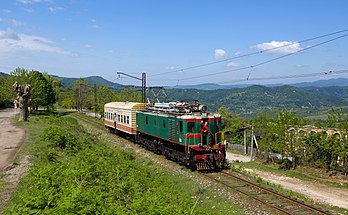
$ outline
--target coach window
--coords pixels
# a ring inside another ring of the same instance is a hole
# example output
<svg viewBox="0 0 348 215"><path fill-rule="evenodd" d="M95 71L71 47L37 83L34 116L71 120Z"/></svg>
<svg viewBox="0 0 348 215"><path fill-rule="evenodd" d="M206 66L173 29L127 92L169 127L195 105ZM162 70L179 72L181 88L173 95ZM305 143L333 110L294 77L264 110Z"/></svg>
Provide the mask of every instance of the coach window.
<svg viewBox="0 0 348 215"><path fill-rule="evenodd" d="M183 132L183 122L181 121L179 121L179 131L182 132Z"/></svg>
<svg viewBox="0 0 348 215"><path fill-rule="evenodd" d="M163 128L166 128L166 121L167 120L163 119Z"/></svg>
<svg viewBox="0 0 348 215"><path fill-rule="evenodd" d="M146 125L148 125L148 116L146 116Z"/></svg>
<svg viewBox="0 0 348 215"><path fill-rule="evenodd" d="M131 124L129 122L129 116L127 116L127 124Z"/></svg>
<svg viewBox="0 0 348 215"><path fill-rule="evenodd" d="M190 132L194 132L194 122L188 122L187 127L187 131Z"/></svg>
<svg viewBox="0 0 348 215"><path fill-rule="evenodd" d="M121 120L120 117L119 113L117 117L118 117L118 122L122 121Z"/></svg>
<svg viewBox="0 0 348 215"><path fill-rule="evenodd" d="M127 122L126 117L125 115L124 117L124 123L126 123Z"/></svg>

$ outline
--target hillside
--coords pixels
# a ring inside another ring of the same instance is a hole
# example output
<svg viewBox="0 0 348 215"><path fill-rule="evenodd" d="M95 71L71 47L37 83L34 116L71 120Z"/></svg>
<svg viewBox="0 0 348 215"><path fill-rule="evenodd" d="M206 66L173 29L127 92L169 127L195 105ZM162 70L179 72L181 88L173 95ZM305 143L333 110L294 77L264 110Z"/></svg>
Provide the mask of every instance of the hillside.
<svg viewBox="0 0 348 215"><path fill-rule="evenodd" d="M0 77L6 77L10 75L5 73L0 72Z"/></svg>
<svg viewBox="0 0 348 215"><path fill-rule="evenodd" d="M306 115L309 115L317 113L321 110L340 106L348 106L348 99L333 96L328 92L318 96L318 91L312 89L320 89L320 88L307 89L307 90L290 86L271 87L259 86L252 86L245 88L226 89L203 91L204 90L186 89L177 89L167 90L168 100L177 100L192 101L196 99L209 106L210 111L216 111L219 107L224 106L231 112L247 116L251 116L261 112L275 112L282 108L293 109ZM342 95L348 95L348 88L340 88ZM325 88L321 88L321 90L325 92Z"/></svg>
<svg viewBox="0 0 348 215"><path fill-rule="evenodd" d="M330 86L330 84L339 83L343 84L346 80L348 85L348 79L332 79L323 81L313 82L313 87L308 83L302 83L302 86L310 85L307 87L281 86L268 87L256 85L245 87L238 85L239 88L229 88L221 89L220 85L212 84L204 84L192 86L184 86L188 89L172 88L167 88L166 92L168 96L167 101L177 100L190 101L198 100L208 106L210 111L216 111L219 107L224 106L232 113L236 113L245 116L254 116L258 113L263 112L276 112L281 108L291 109L303 115L316 115L325 112L333 107L341 107L348 106L348 86ZM125 86L108 81L98 76L84 77L92 85L106 85L116 89L120 89ZM65 87L71 86L77 78L61 78ZM329 85L329 87L314 87L314 86ZM194 89L195 87L200 89Z"/></svg>
<svg viewBox="0 0 348 215"><path fill-rule="evenodd" d="M98 86L109 86L112 88L116 89L120 89L124 86L107 80L99 76L91 76L89 77L84 77L83 79L87 80L90 85L94 85L95 84ZM63 87L71 87L75 81L79 79L80 78L72 78L60 77L56 76L54 77L62 81Z"/></svg>
<svg viewBox="0 0 348 215"><path fill-rule="evenodd" d="M336 86L331 86L327 87L308 87L300 88L304 91L310 93L315 94L319 96L325 95L326 96L332 96L345 99L348 101L348 86L344 86L340 87Z"/></svg>
<svg viewBox="0 0 348 215"><path fill-rule="evenodd" d="M342 86L348 86L348 79L344 78L336 78L334 79L322 80L311 82L304 82L288 84L288 85L300 88L307 87L321 87ZM204 83L206 84L190 85L180 85L170 88L177 89L189 89L210 90L225 89L238 88L244 88L252 86L254 85L249 84L245 84L225 85L221 85L213 83ZM274 84L265 85L263 86L271 87L284 86L285 84L280 83L276 83Z"/></svg>

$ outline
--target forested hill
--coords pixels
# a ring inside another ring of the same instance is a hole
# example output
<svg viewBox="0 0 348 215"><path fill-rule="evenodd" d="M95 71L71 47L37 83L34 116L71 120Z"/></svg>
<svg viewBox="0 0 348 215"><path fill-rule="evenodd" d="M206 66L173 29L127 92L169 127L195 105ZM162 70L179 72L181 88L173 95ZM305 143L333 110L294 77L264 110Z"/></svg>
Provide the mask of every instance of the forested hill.
<svg viewBox="0 0 348 215"><path fill-rule="evenodd" d="M261 112L276 112L282 108L293 109L302 114L307 115L314 115L322 113L334 107L348 107L348 86L317 87L319 82L313 82L314 87L303 87L287 86L269 87L254 85L255 86L225 89L217 89L213 90L209 87L205 89L211 89L211 90L191 89L167 89L168 101L191 101L198 100L202 103L208 105L210 111L216 111L219 107L224 106L232 113L237 113L246 116L253 116ZM92 76L83 79L88 80L90 85L105 85L115 89L119 89L125 86L108 81L98 76ZM71 86L77 78L61 78L64 86ZM330 83L348 79L333 79L324 81L326 83L320 82L320 84L330 85ZM311 84L307 83L301 86L307 86Z"/></svg>
<svg viewBox="0 0 348 215"><path fill-rule="evenodd" d="M10 76L8 74L0 72L0 77L5 77Z"/></svg>
<svg viewBox="0 0 348 215"><path fill-rule="evenodd" d="M120 84L109 81L99 76L89 76L84 78L83 79L88 81L89 85L93 85L95 84L98 86L108 86L115 89L120 89L124 87ZM60 77L56 76L54 77L62 81L63 87L71 87L78 78L72 78Z"/></svg>
<svg viewBox="0 0 348 215"><path fill-rule="evenodd" d="M177 100L192 101L196 99L205 104L208 105L210 111L214 111L223 106L233 113L237 113L243 115L254 115L257 113L264 112L277 111L282 108L293 109L306 115L314 114L325 109L330 109L333 107L337 107L348 106L348 87L337 87L319 88L315 87L309 88L298 88L290 86L268 87L255 85L250 87L242 88L229 89L211 90L207 91L192 89L173 89L167 90L168 100Z"/></svg>

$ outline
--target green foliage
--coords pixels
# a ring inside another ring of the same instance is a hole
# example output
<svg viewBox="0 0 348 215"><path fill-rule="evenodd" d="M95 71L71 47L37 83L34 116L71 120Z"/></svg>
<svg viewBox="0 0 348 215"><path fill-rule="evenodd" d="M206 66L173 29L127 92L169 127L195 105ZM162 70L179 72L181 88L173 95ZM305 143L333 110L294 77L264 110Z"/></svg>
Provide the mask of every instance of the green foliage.
<svg viewBox="0 0 348 215"><path fill-rule="evenodd" d="M76 138L59 127L49 127L45 129L43 133L43 139L50 142L51 143L55 146L61 149L74 149L77 145L77 140Z"/></svg>
<svg viewBox="0 0 348 215"><path fill-rule="evenodd" d="M238 115L251 118L256 116L260 113L265 112L272 114L276 114L280 108L293 109L295 112L307 115L317 115L319 111L325 110L332 107L348 106L347 100L335 94L324 95L319 93L316 89L311 90L307 90L290 86L271 87L259 86L249 86L251 87L241 88L210 90L182 89L171 89L167 90L168 100L180 100L191 101L198 100L208 106L210 111L217 111L219 107L223 106L231 113L238 114ZM346 95L348 94L348 87L335 87L341 89L339 93ZM324 92L326 88L320 90Z"/></svg>
<svg viewBox="0 0 348 215"><path fill-rule="evenodd" d="M43 106L49 109L56 101L56 97L55 99L56 94L53 88L53 84L58 84L54 81L55 79L47 74L43 75L43 74L37 71L33 71L29 72L29 71L23 68L18 68L14 70L16 71L11 72L11 75L6 77L0 77L0 105L3 101L7 100L12 102L16 97L16 92L12 89L12 85L17 81L21 85L23 86L27 84L31 84L31 106L36 110L39 106Z"/></svg>
<svg viewBox="0 0 348 215"><path fill-rule="evenodd" d="M32 135L32 130L38 133L38 138L33 140L34 154L34 161L29 173L21 182L18 190L13 197L11 203L3 214L188 214L192 211L196 214L224 214L227 208L231 207L231 203L222 203L227 200L214 196L186 178L179 177L177 174L160 169L148 161L138 159L133 151L129 151L114 145L111 146L98 140L96 136L89 134L72 117L46 116L40 116L38 120L32 120L28 122L35 126L28 132ZM233 206L234 210L242 211L239 206ZM202 200L195 206L197 197ZM216 206L221 206L217 209L208 210Z"/></svg>
<svg viewBox="0 0 348 215"><path fill-rule="evenodd" d="M47 80L43 74L37 71L32 71L28 73L29 78L29 82L32 88L31 93L31 105L36 111L40 105L41 106L47 107L48 110L50 106L52 106L56 101L56 94L54 90L53 91L52 81L51 83Z"/></svg>

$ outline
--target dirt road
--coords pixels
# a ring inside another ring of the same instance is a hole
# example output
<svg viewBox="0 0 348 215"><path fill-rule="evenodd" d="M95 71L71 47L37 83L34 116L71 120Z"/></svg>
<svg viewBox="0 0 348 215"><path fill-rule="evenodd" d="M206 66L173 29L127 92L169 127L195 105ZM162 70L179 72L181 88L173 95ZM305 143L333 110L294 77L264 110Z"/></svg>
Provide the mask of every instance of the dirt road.
<svg viewBox="0 0 348 215"><path fill-rule="evenodd" d="M25 135L25 130L22 128L16 127L18 126L11 125L11 118L15 116L16 113L14 109L8 108L10 109L0 109L0 171L4 169L11 164L18 149L24 141Z"/></svg>

